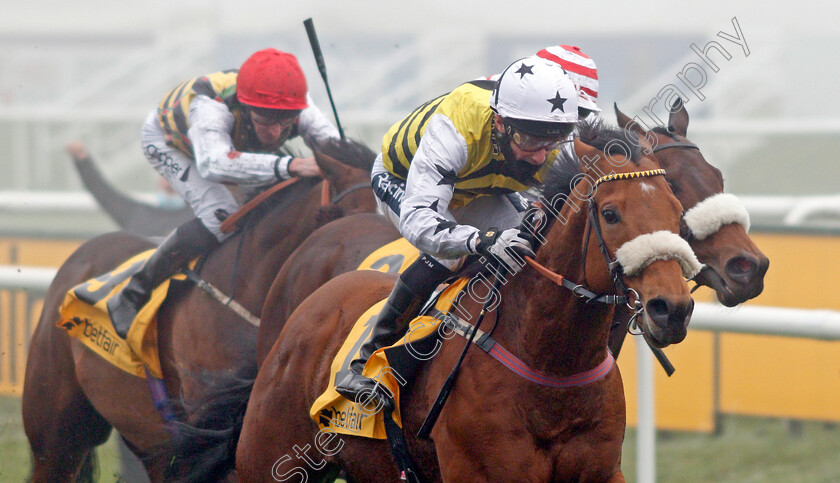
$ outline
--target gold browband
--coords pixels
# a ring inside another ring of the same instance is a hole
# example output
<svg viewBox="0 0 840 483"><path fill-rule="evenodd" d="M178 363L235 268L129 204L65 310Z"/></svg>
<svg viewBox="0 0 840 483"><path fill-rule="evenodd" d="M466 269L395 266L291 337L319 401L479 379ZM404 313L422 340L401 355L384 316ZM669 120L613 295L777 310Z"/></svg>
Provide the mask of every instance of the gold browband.
<svg viewBox="0 0 840 483"><path fill-rule="evenodd" d="M622 173L612 174L604 176L598 179L594 183L596 187L600 184L604 182L616 180L639 178L666 174L665 170L660 168L660 169Z"/></svg>

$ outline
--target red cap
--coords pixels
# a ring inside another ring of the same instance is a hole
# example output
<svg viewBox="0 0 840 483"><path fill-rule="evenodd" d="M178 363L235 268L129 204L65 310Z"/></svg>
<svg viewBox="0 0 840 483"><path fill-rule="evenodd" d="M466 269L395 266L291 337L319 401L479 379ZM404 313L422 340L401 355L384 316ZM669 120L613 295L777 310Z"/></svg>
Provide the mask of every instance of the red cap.
<svg viewBox="0 0 840 483"><path fill-rule="evenodd" d="M254 53L244 62L238 73L237 82L237 97L240 102L249 106L272 109L301 110L307 107L306 97L307 89L305 77L295 56L275 49L270 48Z"/></svg>

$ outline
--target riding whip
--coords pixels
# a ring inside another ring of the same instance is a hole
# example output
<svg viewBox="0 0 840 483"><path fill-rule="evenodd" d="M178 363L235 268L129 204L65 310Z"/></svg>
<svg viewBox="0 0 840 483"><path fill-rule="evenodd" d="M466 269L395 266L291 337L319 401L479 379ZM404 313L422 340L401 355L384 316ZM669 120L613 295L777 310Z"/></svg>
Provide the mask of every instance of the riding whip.
<svg viewBox="0 0 840 483"><path fill-rule="evenodd" d="M305 27L316 62L320 73L325 85L328 96L334 115L336 123L341 139L346 139L338 117L336 107L333 99L328 81L324 59L317 36L312 19L309 18L303 21Z"/></svg>

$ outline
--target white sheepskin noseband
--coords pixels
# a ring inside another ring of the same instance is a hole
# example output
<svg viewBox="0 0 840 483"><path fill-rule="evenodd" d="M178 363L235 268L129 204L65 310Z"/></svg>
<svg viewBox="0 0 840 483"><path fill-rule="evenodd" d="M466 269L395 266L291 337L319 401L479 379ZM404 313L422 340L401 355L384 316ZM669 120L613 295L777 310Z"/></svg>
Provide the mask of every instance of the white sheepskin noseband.
<svg viewBox="0 0 840 483"><path fill-rule="evenodd" d="M641 235L623 244L616 252L616 258L627 276L636 276L655 260L667 260L672 259L678 262L686 278L691 279L700 271L701 265L687 242L677 235L671 232L662 230L652 233Z"/></svg>
<svg viewBox="0 0 840 483"><path fill-rule="evenodd" d="M719 193L708 198L699 203L685 213L683 218L695 238L701 240L718 231L722 226L732 223L741 224L747 232L750 225L749 214L743 204L736 196L731 194Z"/></svg>

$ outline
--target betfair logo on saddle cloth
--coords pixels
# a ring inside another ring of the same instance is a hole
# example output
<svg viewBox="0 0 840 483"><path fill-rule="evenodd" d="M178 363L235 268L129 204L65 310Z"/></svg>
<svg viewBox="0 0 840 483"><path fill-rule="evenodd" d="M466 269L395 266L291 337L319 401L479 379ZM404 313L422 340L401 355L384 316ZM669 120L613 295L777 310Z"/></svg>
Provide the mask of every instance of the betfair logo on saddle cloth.
<svg viewBox="0 0 840 483"><path fill-rule="evenodd" d="M91 350L125 372L144 378L146 366L154 377L163 378L157 344L157 312L167 294L171 279L164 282L154 290L148 303L140 310L125 339L118 336L114 329L106 306L107 300L119 293L132 275L138 271L155 250L152 249L134 256L111 272L73 287L66 295L60 309L60 319L56 325L68 331L69 335L78 339ZM172 278L182 280L186 278L182 273Z"/></svg>
<svg viewBox="0 0 840 483"><path fill-rule="evenodd" d="M314 403L310 409L310 417L322 428L328 428L338 433L378 439L387 439L382 411L375 412L339 395L334 388L335 376L338 372L347 368L352 360L358 357L358 351L370 334L373 322L387 300L382 300L366 311L357 321L332 362L330 384L325 391ZM427 349L425 344L437 333L442 320L431 316L427 315L415 318L410 325L407 333L402 339L392 346L380 349L373 353L362 371L364 375L380 383L393 395L396 406L393 416L396 423L402 428L400 412L400 382L406 384L404 380L398 382L407 360L411 360L416 364L428 358L422 355L431 356L434 352ZM460 292L466 287L469 280L465 278L450 285L440 296L435 305L438 313L448 313Z"/></svg>

